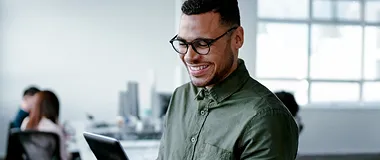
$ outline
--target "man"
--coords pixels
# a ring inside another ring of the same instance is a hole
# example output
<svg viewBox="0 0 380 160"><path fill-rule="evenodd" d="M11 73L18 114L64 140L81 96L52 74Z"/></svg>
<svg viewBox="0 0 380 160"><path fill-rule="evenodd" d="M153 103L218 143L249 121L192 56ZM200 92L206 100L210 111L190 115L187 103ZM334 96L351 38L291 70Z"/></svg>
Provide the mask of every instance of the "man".
<svg viewBox="0 0 380 160"><path fill-rule="evenodd" d="M15 118L12 122L11 124L11 128L20 128L23 121L28 115L29 117L29 113L32 108L34 98L33 98L36 93L40 92L41 91L37 88L32 86L28 88L24 91L22 100L21 107L18 111L18 112Z"/></svg>
<svg viewBox="0 0 380 160"><path fill-rule="evenodd" d="M238 52L244 41L244 32L240 24L240 18L237 0L186 0L182 6L182 15L180 20L179 33L170 42L188 70L191 82L176 89L173 93L165 119L164 126L165 127L158 155L158 160L223 160L227 159L258 160L294 160L297 154L298 142L298 131L296 123L290 113L274 94L261 84L250 77L243 60L238 59Z"/></svg>

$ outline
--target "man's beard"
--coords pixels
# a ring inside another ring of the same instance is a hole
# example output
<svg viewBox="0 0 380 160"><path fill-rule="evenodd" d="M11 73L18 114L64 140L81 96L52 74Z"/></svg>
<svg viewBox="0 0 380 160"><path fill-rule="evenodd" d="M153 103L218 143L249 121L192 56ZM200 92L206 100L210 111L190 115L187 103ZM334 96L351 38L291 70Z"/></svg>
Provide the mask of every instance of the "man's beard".
<svg viewBox="0 0 380 160"><path fill-rule="evenodd" d="M215 73L211 79L205 84L200 85L195 84L192 79L190 75L190 79L191 79L193 85L197 87L204 87L214 85L224 80L230 73L235 61L235 58L232 51L230 50L228 55L228 59L226 60L226 64L221 65L221 70L215 72Z"/></svg>
<svg viewBox="0 0 380 160"><path fill-rule="evenodd" d="M222 65L221 68L222 66L221 70L216 72L213 77L207 84L208 85L204 85L207 86L214 85L222 81L227 77L230 72L235 60L235 59L232 52L229 55L228 59L225 61L227 61L226 64Z"/></svg>

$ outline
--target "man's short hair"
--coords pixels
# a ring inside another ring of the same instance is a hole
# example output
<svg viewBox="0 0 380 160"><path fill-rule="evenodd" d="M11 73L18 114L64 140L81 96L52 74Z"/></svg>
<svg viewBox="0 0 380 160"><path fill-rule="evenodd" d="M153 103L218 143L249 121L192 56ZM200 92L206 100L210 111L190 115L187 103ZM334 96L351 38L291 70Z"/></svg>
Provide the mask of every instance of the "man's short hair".
<svg viewBox="0 0 380 160"><path fill-rule="evenodd" d="M220 21L222 25L230 26L234 26L235 25L240 26L240 15L239 11L238 2L237 0L186 0L183 4L181 8L183 14L188 15L193 15L200 14L208 12L214 12L219 13L221 17Z"/></svg>
<svg viewBox="0 0 380 160"><path fill-rule="evenodd" d="M37 93L41 91L36 87L34 86L31 86L29 87L24 91L23 96L32 96Z"/></svg>
<svg viewBox="0 0 380 160"><path fill-rule="evenodd" d="M294 95L292 93L284 91L278 91L280 92L275 92L275 94L284 104L290 112L293 115L291 116L296 116L299 110L299 106L295 99Z"/></svg>

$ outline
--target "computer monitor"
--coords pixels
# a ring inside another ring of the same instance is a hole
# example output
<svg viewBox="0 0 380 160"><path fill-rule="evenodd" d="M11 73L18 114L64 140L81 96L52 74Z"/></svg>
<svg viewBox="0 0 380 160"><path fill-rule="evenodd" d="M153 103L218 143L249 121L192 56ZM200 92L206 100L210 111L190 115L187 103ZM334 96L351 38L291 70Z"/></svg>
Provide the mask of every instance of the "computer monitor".
<svg viewBox="0 0 380 160"><path fill-rule="evenodd" d="M165 116L167 110L169 105L172 94L173 93L158 93L158 99L159 113L159 117L161 117Z"/></svg>

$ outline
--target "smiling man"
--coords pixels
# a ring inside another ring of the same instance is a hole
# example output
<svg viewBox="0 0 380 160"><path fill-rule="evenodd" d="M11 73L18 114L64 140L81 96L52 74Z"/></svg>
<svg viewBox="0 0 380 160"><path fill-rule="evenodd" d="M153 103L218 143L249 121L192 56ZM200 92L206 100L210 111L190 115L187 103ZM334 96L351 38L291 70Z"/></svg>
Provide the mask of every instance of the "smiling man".
<svg viewBox="0 0 380 160"><path fill-rule="evenodd" d="M250 77L243 60L238 58L238 53L244 42L244 31L240 24L240 16L237 0L186 0L182 6L182 13L178 34L169 41L188 70L191 82L177 88L174 92L169 105L164 124L165 129L161 142L158 158L160 160L228 160L232 159L257 160L292 160L296 158L298 145L298 128L292 116L279 99L264 86Z"/></svg>

